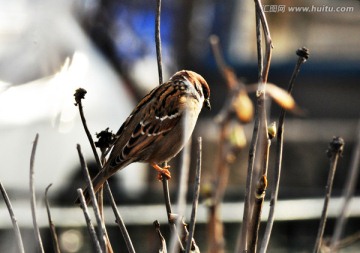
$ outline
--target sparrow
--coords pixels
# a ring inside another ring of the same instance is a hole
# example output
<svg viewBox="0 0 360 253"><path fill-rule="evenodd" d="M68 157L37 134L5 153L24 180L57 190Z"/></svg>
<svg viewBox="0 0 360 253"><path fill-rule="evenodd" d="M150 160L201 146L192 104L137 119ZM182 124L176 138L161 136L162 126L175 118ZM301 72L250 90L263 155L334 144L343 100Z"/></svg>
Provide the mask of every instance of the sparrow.
<svg viewBox="0 0 360 253"><path fill-rule="evenodd" d="M108 178L118 171L135 162L143 162L148 163L162 175L171 178L168 166L161 168L158 164L169 161L181 151L191 136L198 118L200 112L204 106L210 110L210 87L202 76L192 71L186 70L182 70L177 72L166 82L160 85L155 88L141 100L120 128L116 135L116 139L111 150L108 158L101 171L93 178L92 182L95 193L101 188ZM88 188L84 188L84 193L85 199L90 202Z"/></svg>

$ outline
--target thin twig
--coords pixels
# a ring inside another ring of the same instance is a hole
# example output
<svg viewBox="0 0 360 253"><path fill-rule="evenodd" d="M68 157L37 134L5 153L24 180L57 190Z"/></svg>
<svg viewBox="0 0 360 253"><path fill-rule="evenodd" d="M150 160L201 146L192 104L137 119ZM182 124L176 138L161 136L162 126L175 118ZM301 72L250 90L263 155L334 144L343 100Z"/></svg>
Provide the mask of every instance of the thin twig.
<svg viewBox="0 0 360 253"><path fill-rule="evenodd" d="M251 204L251 197L253 177L254 167L254 161L255 163L257 144L259 135L260 121L260 113L259 106L255 106L255 116L254 125L251 142L250 141L249 152L248 165L245 192L244 209L243 216L243 220L237 243L236 250L237 253L245 252L248 247L248 234L249 224L251 216L250 212ZM258 65L258 81L262 80L263 68L263 61L261 44L260 21L257 12L257 8L255 9L256 15L256 29ZM257 101L259 100L257 95Z"/></svg>
<svg viewBox="0 0 360 253"><path fill-rule="evenodd" d="M210 252L224 252L224 245L223 224L221 220L218 216L220 215L220 204L223 198L229 177L229 164L226 157L229 153L229 144L227 141L227 137L234 111L243 110L250 110L251 112L246 114L241 115L237 114L238 118L241 122L248 122L252 117L252 106L249 98L250 108L238 108L235 106L235 102L241 94L241 98L244 102L244 96L247 96L245 85L240 82L231 68L226 64L222 53L220 49L220 45L218 37L214 35L212 35L209 40L218 68L226 82L228 90L229 96L220 112L218 114L215 119L219 125L220 129L219 148L216 168L214 174L217 175L214 180L215 189L213 195L212 204L209 208L209 246Z"/></svg>
<svg viewBox="0 0 360 253"><path fill-rule="evenodd" d="M344 145L344 141L342 138L338 137L334 137L332 141L329 146L327 153L330 159L330 169L327 182L326 189L326 193L323 208L319 227L317 236L316 241L313 252L318 253L320 249L322 244L322 240L325 228L327 217L328 205L331 195L332 188L334 177L336 170L338 160L342 153Z"/></svg>
<svg viewBox="0 0 360 253"><path fill-rule="evenodd" d="M171 216L172 214L172 210L170 196L168 182L168 180L164 175L161 180L162 182L164 197L165 204L168 217L168 221L170 228L172 234L177 236L177 239L179 243L180 246L183 247L181 241L181 240L177 232L176 224L175 223Z"/></svg>
<svg viewBox="0 0 360 253"><path fill-rule="evenodd" d="M82 101L85 97L85 95L87 92L84 88L80 88L76 90L74 95L75 99L75 105L78 106L81 119L82 123L90 144L98 169L98 171L101 171L102 167L102 163L100 159L99 155L96 150L96 146L94 142L91 134L87 125L87 124L83 110ZM109 252L110 253L114 252L113 251L108 235L105 225L105 222L102 218L102 226L105 231L106 241L106 246ZM100 200L99 207L100 214L103 214L103 192L102 187L98 192L98 200ZM111 191L109 184L105 184L107 191Z"/></svg>
<svg viewBox="0 0 360 253"><path fill-rule="evenodd" d="M329 248L329 252L337 252L339 249L347 247L351 245L360 240L360 232L356 232L356 233L344 238L336 242L333 248Z"/></svg>
<svg viewBox="0 0 360 253"><path fill-rule="evenodd" d="M241 92L245 92L247 97L246 89L245 85L238 80L233 70L226 64L220 49L220 45L218 37L213 34L210 38L210 42L212 49L218 68L226 81L227 86L228 90L229 96L221 110L215 118L215 120L220 126L219 150L218 155L217 164L215 173L216 177L214 181L216 181L215 185L214 198L213 200L215 205L217 205L222 201L225 190L227 185L229 174L229 165L226 158L229 152L226 148L228 145L227 138L234 109L234 100L238 97Z"/></svg>
<svg viewBox="0 0 360 253"><path fill-rule="evenodd" d="M14 213L10 200L2 183L0 181L0 190L3 197L6 205L9 212L13 227L16 239L18 251L20 253L25 253L25 252L22 239L20 230L18 225L17 220Z"/></svg>
<svg viewBox="0 0 360 253"><path fill-rule="evenodd" d="M350 169L345 183L345 187L343 195L344 203L342 207L341 212L337 219L335 226L334 233L331 242L330 249L333 249L338 242L341 238L346 225L349 209L350 203L354 193L359 173L360 165L359 167L360 159L360 120L359 122L357 130L357 135L355 147L352 154L350 165Z"/></svg>
<svg viewBox="0 0 360 253"><path fill-rule="evenodd" d="M109 187L105 187L105 192L109 200L110 200L111 206L116 218L116 222L121 232L124 239L129 253L135 253L135 250L130 237L127 230L122 218L119 212L118 211L117 206L114 199L111 191L108 190L110 189ZM109 183L107 182L105 182L105 185Z"/></svg>
<svg viewBox="0 0 360 253"><path fill-rule="evenodd" d="M182 220L180 217L184 217L186 209L186 197L188 189L189 170L190 164L191 144L191 140L185 145L182 151L181 156L180 175L178 192L177 209L177 214L180 216L176 221L176 226L178 230L178 234L182 234L182 225L181 227ZM176 234L172 234L170 241L170 252L173 253L178 252L178 248L179 246L183 252L185 249L183 245L178 243L177 236ZM183 132L188 131L184 127ZM186 122L183 123L186 125ZM185 119L186 121L186 116Z"/></svg>
<svg viewBox="0 0 360 253"><path fill-rule="evenodd" d="M209 211L209 221L208 223L210 228L209 231L209 253L220 253L224 252L224 244L223 223L220 217L220 205L222 201L228 181L229 173L229 165L227 162L226 156L228 153L226 147L227 143L226 139L228 128L230 124L230 119L227 115L225 120L220 126L220 131L219 146L217 158L217 164L214 169L214 187L212 199L212 204Z"/></svg>
<svg viewBox="0 0 360 253"><path fill-rule="evenodd" d="M158 68L159 84L160 86L163 82L162 63L161 41L160 26L161 8L161 0L157 0L156 16L155 25L155 40L156 46L157 62Z"/></svg>
<svg viewBox="0 0 360 253"><path fill-rule="evenodd" d="M223 56L222 52L220 48L220 44L218 36L214 35L211 35L209 39L209 40L212 50L217 66L226 82L227 85L229 90L233 90L233 89L237 90L241 88L245 89L246 88L244 84L238 81L234 72L226 63Z"/></svg>
<svg viewBox="0 0 360 253"><path fill-rule="evenodd" d="M257 43L256 41L257 47L257 54L258 72L258 81L259 83L262 82L263 78L263 72L264 66L263 57L262 44L261 25L261 18L260 20L258 9L256 5L255 7L256 26L256 33ZM255 3L256 4L256 0Z"/></svg>
<svg viewBox="0 0 360 253"><path fill-rule="evenodd" d="M45 192L45 202L48 218L49 225L50 229L51 237L52 239L54 252L59 253L60 253L60 247L58 241L58 239L55 226L52 220L51 216L50 207L47 194L49 189L52 185L53 184L51 184L47 186Z"/></svg>
<svg viewBox="0 0 360 253"><path fill-rule="evenodd" d="M106 252L106 243L105 228L102 221L96 197L91 180L87 166L81 150L81 146L77 143L77 149L80 162L82 170L83 171L86 182L89 188L89 193L91 200L92 206L94 211L97 224L97 232L100 244L103 251Z"/></svg>
<svg viewBox="0 0 360 253"><path fill-rule="evenodd" d="M253 179L254 162L255 160L256 148L258 140L258 135L260 122L258 114L259 114L258 105L255 108L255 116L254 125L251 142L250 141L249 152L248 165L245 192L244 209L243 216L243 220L241 228L241 232L239 234L238 240L236 248L236 252L240 253L245 251L247 247L247 232L249 224L250 214L250 209L251 187Z"/></svg>
<svg viewBox="0 0 360 253"><path fill-rule="evenodd" d="M201 175L202 155L202 139L200 136L198 139L197 159L196 174L194 186L194 192L192 208L190 223L189 230L189 235L187 240L186 251L184 252L188 253L190 252L193 238L195 229L196 218L198 203L200 188Z"/></svg>
<svg viewBox="0 0 360 253"><path fill-rule="evenodd" d="M92 223L86 203L83 193L82 189L78 189L77 191L78 195L81 205L80 205L83 211L85 218L88 230L90 235L91 241L93 244L96 253L103 253L102 249L101 249L99 241L97 237L96 232Z"/></svg>
<svg viewBox="0 0 360 253"><path fill-rule="evenodd" d="M157 62L158 70L159 82L160 86L163 82L162 60L161 39L160 27L161 21L161 0L157 0L156 16L155 23L155 42L156 46ZM176 225L172 220L171 222L171 217L170 217L172 213L171 206L169 190L168 184L168 180L166 176L162 176L162 182L165 201L166 208L168 216L169 224L173 235L177 237L178 238L178 242L181 248L183 249L183 247L180 239L177 233L176 229ZM164 162L164 166L167 166L167 162Z"/></svg>
<svg viewBox="0 0 360 253"><path fill-rule="evenodd" d="M267 142L267 132L266 112L264 104L265 96L265 88L271 61L272 43L269 28L267 22L260 0L255 0L256 22L257 51L258 53L258 79L259 84L258 91L256 95L257 99L257 104L255 112L255 119L252 140L250 145L247 178L245 194L245 202L242 227L238 242L236 252L243 252L247 250L249 241L253 241L252 238L249 238L247 233L252 222L255 222L257 218L250 213L250 209L253 204L251 199L253 175L254 173L254 164L257 144L260 132L262 137L259 142L264 146ZM262 56L260 25L262 25L265 41L265 57ZM263 147L263 152L259 152L264 156L256 159L260 161L267 158L267 149Z"/></svg>
<svg viewBox="0 0 360 253"><path fill-rule="evenodd" d="M268 77L270 66L271 61L272 49L273 47L269 28L263 8L260 0L255 0L255 7L257 15L257 19L260 18L265 40L265 51L263 68L262 73L262 81L265 85L266 84ZM258 52L261 52L261 48L259 49L258 47ZM259 35L258 38L259 40Z"/></svg>
<svg viewBox="0 0 360 253"><path fill-rule="evenodd" d="M267 252L267 250L271 234L274 221L275 208L277 201L279 189L280 179L282 164L283 145L284 123L286 112L282 107L280 114L278 124L277 135L276 156L275 160L274 177L274 185L271 196L270 207L267 224L264 236L261 247L260 252L263 253ZM306 62L309 56L309 52L306 48L302 48L297 50L296 54L299 56L288 86L288 93L291 94L297 76L300 70L301 65Z"/></svg>
<svg viewBox="0 0 360 253"><path fill-rule="evenodd" d="M261 214L265 196L265 192L267 188L267 175L269 155L271 140L267 140L267 145L264 152L264 157L260 157L264 159L263 163L262 174L260 177L255 190L255 199L254 204L252 208L252 217L251 215L248 231L247 231L249 235L248 240L248 246L249 252L256 252L257 248L258 236L260 225Z"/></svg>
<svg viewBox="0 0 360 253"><path fill-rule="evenodd" d="M209 40L214 57L218 68L223 76L224 79L226 79L226 75L227 75L226 71L228 68L227 64L226 64L221 50L219 44L219 37L215 35L211 35L209 39Z"/></svg>
<svg viewBox="0 0 360 253"><path fill-rule="evenodd" d="M74 93L76 104L74 105L78 106L81 119L84 129L90 143L90 145L94 155L99 171L101 170L102 166L99 156L96 150L96 146L95 145L91 134L87 125L86 119L84 115L82 103L82 99L84 99L85 95L87 92L85 89L81 88L80 88L76 90L75 95Z"/></svg>
<svg viewBox="0 0 360 253"><path fill-rule="evenodd" d="M37 133L33 144L30 161L30 183L31 203L31 207L33 223L35 236L39 250L43 253L44 253L44 250L40 233L40 231L39 227L37 223L36 214L36 198L35 194L34 177L35 179L34 172L34 168L35 156L39 135Z"/></svg>

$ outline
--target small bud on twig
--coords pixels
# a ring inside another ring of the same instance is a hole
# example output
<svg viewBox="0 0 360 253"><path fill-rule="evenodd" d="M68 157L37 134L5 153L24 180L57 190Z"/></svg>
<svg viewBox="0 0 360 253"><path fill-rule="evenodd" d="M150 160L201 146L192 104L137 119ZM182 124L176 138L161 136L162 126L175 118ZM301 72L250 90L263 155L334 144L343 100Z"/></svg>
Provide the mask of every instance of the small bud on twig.
<svg viewBox="0 0 360 253"><path fill-rule="evenodd" d="M267 186L268 184L266 175L263 175L260 179L257 184L256 195L255 195L257 199L260 199L265 197L265 192L267 188Z"/></svg>
<svg viewBox="0 0 360 253"><path fill-rule="evenodd" d="M276 135L277 131L277 129L276 122L275 121L271 123L268 127L268 136L271 141Z"/></svg>

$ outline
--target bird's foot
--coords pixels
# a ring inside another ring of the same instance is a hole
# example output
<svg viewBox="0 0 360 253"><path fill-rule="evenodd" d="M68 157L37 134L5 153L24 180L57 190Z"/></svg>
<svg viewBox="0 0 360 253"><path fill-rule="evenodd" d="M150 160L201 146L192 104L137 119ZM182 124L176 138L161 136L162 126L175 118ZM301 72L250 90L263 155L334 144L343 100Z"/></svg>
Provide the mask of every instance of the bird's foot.
<svg viewBox="0 0 360 253"><path fill-rule="evenodd" d="M153 168L159 172L158 176L158 180L162 180L165 175L166 179L171 179L171 174L169 170L167 170L171 167L169 166L168 165L162 168L158 165L154 163L151 164Z"/></svg>

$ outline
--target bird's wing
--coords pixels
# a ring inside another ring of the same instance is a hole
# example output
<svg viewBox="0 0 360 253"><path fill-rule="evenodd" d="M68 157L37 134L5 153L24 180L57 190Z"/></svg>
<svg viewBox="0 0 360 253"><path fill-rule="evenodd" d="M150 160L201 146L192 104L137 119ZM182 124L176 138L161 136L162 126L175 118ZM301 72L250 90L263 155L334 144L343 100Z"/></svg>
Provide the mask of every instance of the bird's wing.
<svg viewBox="0 0 360 253"><path fill-rule="evenodd" d="M135 161L141 160L141 156L149 147L153 143L164 137L172 128L178 124L181 119L182 113L179 109L179 96L176 94L180 92L179 86L171 85L167 83L156 88L141 100L141 101L124 123L118 132L118 139L110 155L108 163L110 167L116 170L125 162L130 160Z"/></svg>

